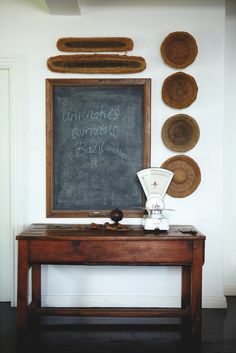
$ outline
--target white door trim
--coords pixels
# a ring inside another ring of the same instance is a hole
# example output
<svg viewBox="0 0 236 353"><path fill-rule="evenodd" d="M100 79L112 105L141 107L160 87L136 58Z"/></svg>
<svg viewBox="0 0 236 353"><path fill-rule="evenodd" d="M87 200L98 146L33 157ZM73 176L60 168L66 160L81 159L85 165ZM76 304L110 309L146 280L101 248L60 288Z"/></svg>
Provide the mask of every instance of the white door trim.
<svg viewBox="0 0 236 353"><path fill-rule="evenodd" d="M10 210L10 235L11 233L10 244L11 251L10 258L11 267L10 269L11 277L10 281L11 297L11 305L16 306L17 280L17 245L15 239L16 234L23 229L25 222L25 206L26 184L25 175L26 165L24 153L25 149L25 141L26 93L26 84L27 80L26 71L26 56L17 54L15 55L0 55L0 68L7 68L9 71L9 84L10 88L9 93L10 108L9 114L10 122L9 126L10 132Z"/></svg>

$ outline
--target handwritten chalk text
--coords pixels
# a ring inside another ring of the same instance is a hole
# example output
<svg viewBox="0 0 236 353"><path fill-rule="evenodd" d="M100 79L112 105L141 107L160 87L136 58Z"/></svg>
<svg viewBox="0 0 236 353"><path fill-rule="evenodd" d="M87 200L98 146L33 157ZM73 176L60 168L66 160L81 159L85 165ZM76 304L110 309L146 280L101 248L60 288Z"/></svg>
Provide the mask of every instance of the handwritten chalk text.
<svg viewBox="0 0 236 353"><path fill-rule="evenodd" d="M80 110L76 111L63 112L62 115L62 120L65 122L90 121L101 121L103 120L114 121L120 118L121 116L120 109L118 108L111 108L107 110L106 111L102 105L99 110L89 109L85 109L81 111Z"/></svg>
<svg viewBox="0 0 236 353"><path fill-rule="evenodd" d="M98 144L89 144L82 142L81 142L76 145L75 152L75 157L78 158L79 158L85 155L90 154L101 154L105 152L104 146L105 142L103 141L102 143Z"/></svg>
<svg viewBox="0 0 236 353"><path fill-rule="evenodd" d="M95 136L106 136L104 135L112 136L116 136L118 133L119 129L117 125L99 125L101 126L89 127L81 127L83 128L74 127L72 131L72 137L73 141L74 139L86 136L92 137Z"/></svg>

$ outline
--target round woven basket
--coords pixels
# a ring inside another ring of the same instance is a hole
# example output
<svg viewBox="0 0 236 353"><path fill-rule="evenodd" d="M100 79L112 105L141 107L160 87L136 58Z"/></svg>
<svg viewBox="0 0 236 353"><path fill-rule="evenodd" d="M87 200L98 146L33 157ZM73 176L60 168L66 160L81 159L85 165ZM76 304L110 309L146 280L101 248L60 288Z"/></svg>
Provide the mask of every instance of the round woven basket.
<svg viewBox="0 0 236 353"><path fill-rule="evenodd" d="M185 197L191 194L196 190L200 183L201 179L201 172L199 167L197 163L191 158L187 156L183 155L179 155L170 158L163 163L161 167L162 168L172 171L174 175L172 180L167 191L167 195L178 198Z"/></svg>
<svg viewBox="0 0 236 353"><path fill-rule="evenodd" d="M162 130L162 139L165 145L170 149L177 152L185 152L193 148L197 143L199 139L200 133L199 127L195 119L185 114L177 114L167 119L163 125Z"/></svg>
<svg viewBox="0 0 236 353"><path fill-rule="evenodd" d="M198 87L196 82L194 78L190 75L186 74L182 72L178 72L171 75L166 78L163 84L162 89L162 98L165 103L171 107L181 109L189 106L196 100L198 91Z"/></svg>
<svg viewBox="0 0 236 353"><path fill-rule="evenodd" d="M196 41L192 35L187 32L177 31L179 32L172 32L166 37L162 43L161 48L161 53L162 57L166 64L176 68L184 68L193 63L198 53L198 49Z"/></svg>

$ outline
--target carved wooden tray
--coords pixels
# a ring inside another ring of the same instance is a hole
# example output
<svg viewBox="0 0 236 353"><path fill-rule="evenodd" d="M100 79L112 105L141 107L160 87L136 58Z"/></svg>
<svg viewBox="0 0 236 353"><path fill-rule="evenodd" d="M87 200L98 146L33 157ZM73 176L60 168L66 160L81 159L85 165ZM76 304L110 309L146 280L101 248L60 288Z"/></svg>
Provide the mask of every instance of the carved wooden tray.
<svg viewBox="0 0 236 353"><path fill-rule="evenodd" d="M193 148L197 143L199 139L200 134L199 127L195 119L185 114L177 114L167 119L163 125L162 130L162 138L165 145L170 149L177 152L184 152L189 150Z"/></svg>
<svg viewBox="0 0 236 353"><path fill-rule="evenodd" d="M82 55L64 55L60 56L50 57L47 62L48 67L51 71L63 73L105 73L103 74L112 73L134 73L143 71L146 67L146 63L144 58L136 56L131 56L110 54L96 54L92 55L90 54L86 55L80 54Z"/></svg>
<svg viewBox="0 0 236 353"><path fill-rule="evenodd" d="M163 84L162 89L162 98L165 103L170 106L176 108L181 109L189 106L196 100L198 91L198 87L196 82L194 78L190 75L186 74L182 72L178 72L171 75L166 78Z"/></svg>
<svg viewBox="0 0 236 353"><path fill-rule="evenodd" d="M198 49L196 41L192 35L187 32L172 32L166 37L162 43L161 48L161 54L164 61L169 65L176 68L184 68L193 63L198 53Z"/></svg>
<svg viewBox="0 0 236 353"><path fill-rule="evenodd" d="M174 175L172 180L167 191L170 196L181 198L181 197L185 197L191 194L196 190L200 183L201 179L201 172L199 167L197 163L191 158L187 156L183 155L179 155L170 158L163 163L161 167L174 172Z"/></svg>
<svg viewBox="0 0 236 353"><path fill-rule="evenodd" d="M133 43L132 39L125 37L92 37L88 38L84 37L69 37L65 38L60 38L57 42L57 48L62 51L67 52L106 52L104 51L113 52L122 52L131 51L133 48Z"/></svg>

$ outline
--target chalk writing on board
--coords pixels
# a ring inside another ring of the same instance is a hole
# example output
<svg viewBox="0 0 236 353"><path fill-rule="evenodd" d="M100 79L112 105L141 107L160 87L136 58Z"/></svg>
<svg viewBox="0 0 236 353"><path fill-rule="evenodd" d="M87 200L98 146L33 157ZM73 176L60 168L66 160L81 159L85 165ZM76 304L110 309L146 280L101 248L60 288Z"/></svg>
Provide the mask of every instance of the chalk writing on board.
<svg viewBox="0 0 236 353"><path fill-rule="evenodd" d="M101 154L105 152L104 146L105 142L106 141L103 141L99 144L88 144L84 142L80 142L75 144L75 157L78 158L84 156L88 154Z"/></svg>
<svg viewBox="0 0 236 353"><path fill-rule="evenodd" d="M119 132L119 126L117 125L98 125L100 126L91 127L87 126L82 128L78 127L74 127L72 131L72 139L80 138L87 135L91 137L94 136L102 136L107 135L114 136L118 134Z"/></svg>
<svg viewBox="0 0 236 353"><path fill-rule="evenodd" d="M101 120L106 120L110 121L118 119L120 117L120 113L119 109L112 108L106 111L102 105L99 110L95 110L87 109L89 110L76 111L64 112L62 113L62 117L63 121L67 121L71 122L78 121L85 121L92 120L90 121ZM74 97L71 99L74 100Z"/></svg>

